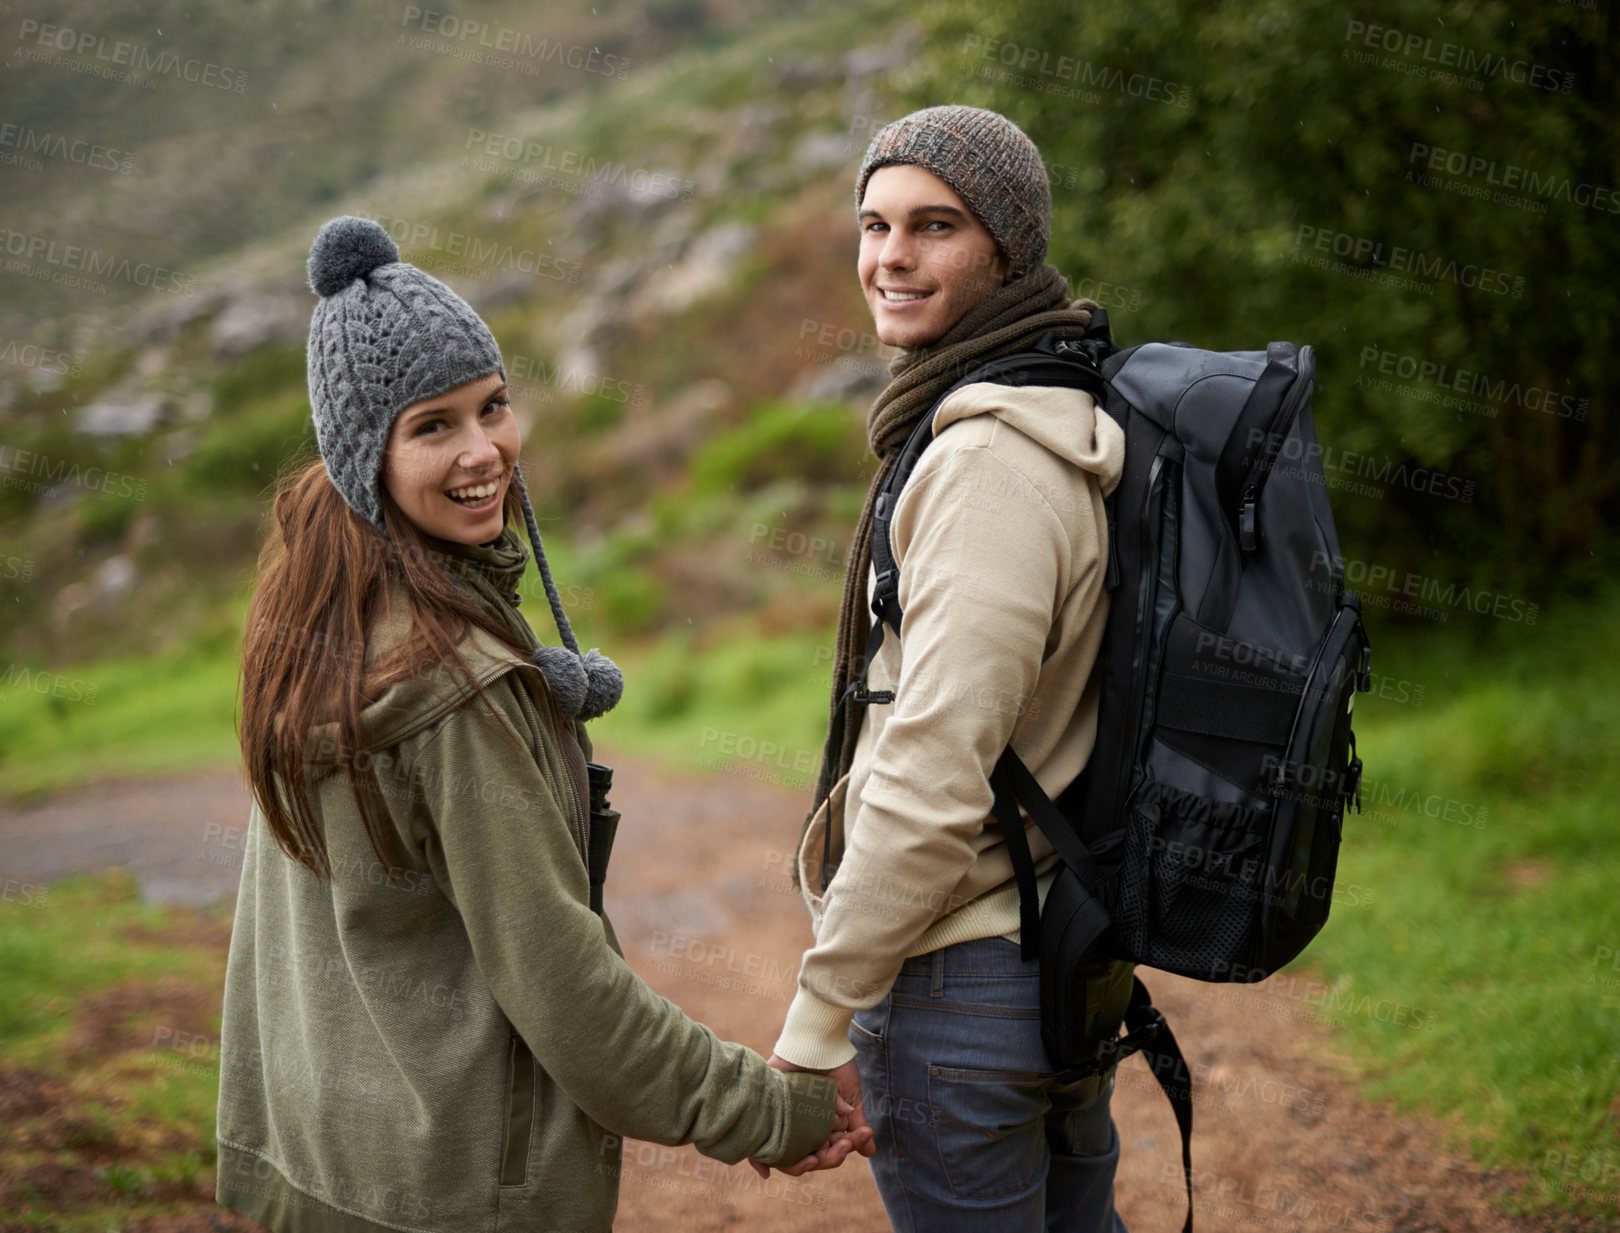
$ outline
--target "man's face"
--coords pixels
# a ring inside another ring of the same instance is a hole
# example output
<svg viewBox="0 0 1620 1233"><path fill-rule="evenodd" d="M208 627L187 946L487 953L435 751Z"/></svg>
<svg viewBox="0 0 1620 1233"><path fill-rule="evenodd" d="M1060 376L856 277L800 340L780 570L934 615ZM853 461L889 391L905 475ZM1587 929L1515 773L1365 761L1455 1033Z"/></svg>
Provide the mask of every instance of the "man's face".
<svg viewBox="0 0 1620 1233"><path fill-rule="evenodd" d="M949 185L927 170L912 164L891 164L878 169L869 177L859 213L861 233L857 272L880 340L888 345L914 349L935 342L968 311L1004 284L1009 267L990 233Z"/></svg>

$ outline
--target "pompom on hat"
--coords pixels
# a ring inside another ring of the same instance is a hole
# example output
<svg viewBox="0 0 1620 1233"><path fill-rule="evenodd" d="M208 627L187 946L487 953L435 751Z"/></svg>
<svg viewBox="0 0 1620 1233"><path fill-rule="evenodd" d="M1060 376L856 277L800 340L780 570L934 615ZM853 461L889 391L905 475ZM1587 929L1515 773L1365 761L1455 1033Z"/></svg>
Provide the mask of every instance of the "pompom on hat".
<svg viewBox="0 0 1620 1233"><path fill-rule="evenodd" d="M363 279L379 266L401 262L397 245L380 224L351 216L343 216L332 220L321 229L312 248L307 266L309 283L313 291L324 298L335 295L357 279Z"/></svg>
<svg viewBox="0 0 1620 1233"><path fill-rule="evenodd" d="M445 284L400 258L398 246L376 221L346 215L329 220L314 238L307 265L308 286L320 297L311 318L307 349L308 388L318 448L331 482L350 508L386 538L381 494L384 453L392 422L403 408L490 374L505 372L498 343L474 309ZM595 718L618 703L623 679L615 664L595 651L582 656L552 579L520 468L514 468L514 479L535 559L564 648L540 647L533 656L564 709L580 720Z"/></svg>
<svg viewBox="0 0 1620 1233"><path fill-rule="evenodd" d="M1051 199L1048 177L1038 149L1016 124L996 112L963 105L945 105L918 110L884 127L874 136L863 158L854 192L859 210L869 178L878 168L897 163L918 165L950 185L986 227L1009 262L1011 279L1041 267L1050 241Z"/></svg>

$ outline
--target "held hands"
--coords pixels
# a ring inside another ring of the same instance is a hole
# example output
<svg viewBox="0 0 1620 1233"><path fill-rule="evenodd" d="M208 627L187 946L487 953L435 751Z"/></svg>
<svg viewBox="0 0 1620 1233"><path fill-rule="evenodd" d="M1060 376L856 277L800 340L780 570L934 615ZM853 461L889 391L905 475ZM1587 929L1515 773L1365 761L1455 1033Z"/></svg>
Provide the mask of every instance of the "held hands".
<svg viewBox="0 0 1620 1233"><path fill-rule="evenodd" d="M875 1154L874 1133L865 1118L862 1104L860 1082L856 1061L853 1059L834 1069L809 1071L826 1075L834 1080L838 1093L833 1131L823 1146L790 1166L777 1166L780 1172L795 1177L811 1171L837 1168L852 1150L868 1158ZM792 1064L773 1053L768 1060L768 1065L785 1072L806 1071L810 1069ZM769 1179L770 1167L751 1159L749 1163L762 1178Z"/></svg>

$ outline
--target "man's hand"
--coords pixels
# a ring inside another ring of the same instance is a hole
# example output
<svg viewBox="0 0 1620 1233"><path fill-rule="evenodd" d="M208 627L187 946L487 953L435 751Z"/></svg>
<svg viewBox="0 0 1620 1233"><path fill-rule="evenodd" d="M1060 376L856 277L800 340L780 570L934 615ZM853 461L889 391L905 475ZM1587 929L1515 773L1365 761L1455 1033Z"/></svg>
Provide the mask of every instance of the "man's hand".
<svg viewBox="0 0 1620 1233"><path fill-rule="evenodd" d="M826 1143L819 1149L790 1166L778 1167L781 1172L795 1177L811 1171L838 1167L852 1150L870 1158L875 1153L874 1132L865 1119L857 1064L854 1059L829 1070L813 1070L790 1063L773 1053L768 1060L768 1065L785 1072L802 1072L823 1074L833 1079L838 1091L834 1128ZM751 1159L750 1164L762 1178L769 1179L770 1167Z"/></svg>

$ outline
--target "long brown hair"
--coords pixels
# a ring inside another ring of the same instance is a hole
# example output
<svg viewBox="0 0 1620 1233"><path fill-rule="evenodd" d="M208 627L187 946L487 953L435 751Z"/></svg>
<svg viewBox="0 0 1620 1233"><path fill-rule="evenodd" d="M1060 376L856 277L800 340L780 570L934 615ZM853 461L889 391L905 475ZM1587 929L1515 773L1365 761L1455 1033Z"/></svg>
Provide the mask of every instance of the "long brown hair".
<svg viewBox="0 0 1620 1233"><path fill-rule="evenodd" d="M481 701L488 702L457 646L473 626L485 630L521 657L528 657L509 630L457 586L447 570L463 560L417 529L382 490L386 540L349 508L330 481L323 461L294 460L282 477L272 506L274 525L260 557L242 645L239 734L246 777L276 842L289 857L320 877L331 873L326 841L310 805L306 764L334 761L347 772L372 849L385 867L391 864L375 775L361 749L361 710L390 685L445 666L471 684ZM411 632L386 658L365 670L367 635L387 611L392 582L402 587L409 608ZM336 748L313 749L311 727L336 721ZM502 510L510 521L522 511L512 485Z"/></svg>

